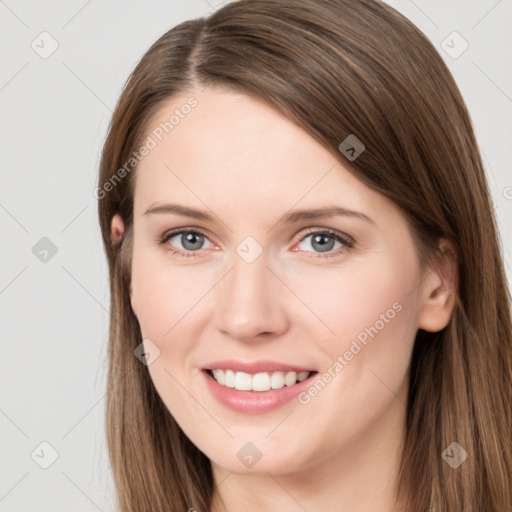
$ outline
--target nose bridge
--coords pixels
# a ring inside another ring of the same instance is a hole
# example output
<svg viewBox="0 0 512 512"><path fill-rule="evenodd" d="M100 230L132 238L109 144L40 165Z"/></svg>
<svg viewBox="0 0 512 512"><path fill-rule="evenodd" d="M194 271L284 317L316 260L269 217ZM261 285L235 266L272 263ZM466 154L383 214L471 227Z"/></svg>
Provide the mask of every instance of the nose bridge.
<svg viewBox="0 0 512 512"><path fill-rule="evenodd" d="M281 301L282 294L279 289L279 281L267 267L269 262L266 253L255 246L252 241L247 240L238 245L232 260L232 269L226 277L226 281L219 289L220 296L219 301L220 306L217 310L218 320L217 318L218 328L236 338L252 338L261 333L275 333L285 328L286 322L285 310Z"/></svg>

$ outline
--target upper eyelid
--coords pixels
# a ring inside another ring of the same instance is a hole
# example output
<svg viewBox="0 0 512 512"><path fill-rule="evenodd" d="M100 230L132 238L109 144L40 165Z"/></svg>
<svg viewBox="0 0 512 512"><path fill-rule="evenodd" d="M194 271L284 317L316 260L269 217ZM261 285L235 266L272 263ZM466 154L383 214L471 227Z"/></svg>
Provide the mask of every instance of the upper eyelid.
<svg viewBox="0 0 512 512"><path fill-rule="evenodd" d="M316 233L326 233L332 236L341 238L344 243L348 242L352 245L356 243L354 238L347 234L331 228L323 227L314 227L312 228L305 228L306 232L302 233L295 243L299 243L309 236ZM207 231L202 228L191 226L186 226L188 227L177 228L167 231L161 236L161 240L167 240L183 233L190 232L194 232L205 236L211 243L215 243L205 231Z"/></svg>
<svg viewBox="0 0 512 512"><path fill-rule="evenodd" d="M166 231L161 235L161 239L168 239L183 233L187 233L190 232L194 233L198 233L204 236L209 239L211 238L209 234L202 228L198 228L191 226L192 227L177 228Z"/></svg>

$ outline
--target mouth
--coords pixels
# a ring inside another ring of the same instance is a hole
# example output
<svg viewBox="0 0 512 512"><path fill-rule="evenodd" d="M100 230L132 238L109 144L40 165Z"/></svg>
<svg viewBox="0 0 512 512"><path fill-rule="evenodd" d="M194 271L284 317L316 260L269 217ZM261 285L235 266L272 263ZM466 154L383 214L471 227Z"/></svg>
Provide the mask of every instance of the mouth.
<svg viewBox="0 0 512 512"><path fill-rule="evenodd" d="M273 411L293 401L299 394L310 386L318 371L295 366L268 362L240 363L232 361L226 361L211 364L209 368L202 368L200 372L203 376L204 382L212 397L221 405L235 412L246 414L261 414Z"/></svg>
<svg viewBox="0 0 512 512"><path fill-rule="evenodd" d="M262 372L253 374L245 372L227 369L217 368L215 369L208 369L204 370L207 374L221 386L239 391L267 392L271 390L276 390L293 386L311 377L317 371L284 371Z"/></svg>

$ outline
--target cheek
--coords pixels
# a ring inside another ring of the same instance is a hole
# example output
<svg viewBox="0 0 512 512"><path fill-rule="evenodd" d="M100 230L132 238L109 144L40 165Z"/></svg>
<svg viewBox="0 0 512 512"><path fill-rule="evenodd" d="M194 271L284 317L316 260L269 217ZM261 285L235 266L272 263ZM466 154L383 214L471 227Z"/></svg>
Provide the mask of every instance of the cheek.
<svg viewBox="0 0 512 512"><path fill-rule="evenodd" d="M135 249L133 257L132 278L132 305L138 319L143 336L154 339L164 344L166 339L171 339L173 329L180 323L184 325L189 321L201 299L211 287L201 272L194 271L193 266L181 266L167 262L164 254L154 254L149 251Z"/></svg>
<svg viewBox="0 0 512 512"><path fill-rule="evenodd" d="M323 372L330 372L332 379L327 374L326 379L334 384L328 384L329 391L316 404L338 401L342 397L342 401L353 414L359 415L359 423L367 421L368 410L359 408L362 402L377 413L395 393L399 393L406 377L417 327L418 305L418 296L413 292L420 276L412 252L404 251L400 254L391 251L374 258L371 264L367 263L346 270L334 286L329 286L322 305L319 300L317 307L324 314L323 318L336 334L331 337L324 337L321 347L327 362Z"/></svg>
<svg viewBox="0 0 512 512"><path fill-rule="evenodd" d="M149 374L158 393L178 424L187 432L193 433L201 422L196 419L201 418L203 413L196 403L184 389L189 389L187 369L190 354L193 350L192 335L188 332L194 315L199 311L198 302L209 288L203 279L199 280L197 273L183 267L167 265L162 259L143 251L139 254L134 250L132 273L132 286L133 292L132 305L138 319L143 340L149 339L159 349L159 355L148 367Z"/></svg>
<svg viewBox="0 0 512 512"><path fill-rule="evenodd" d="M330 372L332 379L327 375L330 391L324 394L325 402L321 398L317 403L325 403L342 396L353 412L360 403L371 404L377 411L389 391L398 392L406 377L417 327L418 297L413 291L419 277L413 253L405 250L400 253L391 251L379 253L367 261L340 268L338 277L316 281L314 292L309 294L311 309L319 312L323 323L331 329L331 335L318 336L318 349L324 354L325 366L322 372Z"/></svg>
<svg viewBox="0 0 512 512"><path fill-rule="evenodd" d="M417 325L417 297L412 292L416 280L414 260L395 259L396 254L376 259L373 265L356 266L345 272L330 286L325 282L327 292L321 301L320 294L315 293L313 297L322 319L337 334L317 337L317 350L323 354L324 365L319 373L318 382L311 385L298 399L304 408L303 423L297 422L297 428L308 428L308 423L314 418L323 439L342 441L357 436L360 432L383 416L387 410L401 411L406 401L408 369ZM327 454L332 444L326 440L324 446Z"/></svg>
<svg viewBox="0 0 512 512"><path fill-rule="evenodd" d="M410 307L414 294L410 294L417 279L414 256L405 250L392 252L388 250L363 258L356 258L340 264L339 268L315 266L303 262L276 269L295 294L287 293L286 289L276 298L275 289L269 291L283 306L293 318L293 322L301 325L309 331L313 331L316 325L319 340L334 356L350 348L350 342L356 338L362 345L376 337L383 338L413 321L415 310ZM175 334L188 325L202 324L205 314L213 313L208 295L224 273L223 269L214 267L210 264L180 265L165 259L165 255L135 249L132 270L133 304L144 338L154 339L162 350L166 350L166 339L173 344L173 350L181 350L180 342ZM391 336L390 344L402 340L403 336ZM190 346L184 339L183 346Z"/></svg>
<svg viewBox="0 0 512 512"><path fill-rule="evenodd" d="M411 292L418 278L413 260L406 255L399 255L391 253L382 253L341 264L338 269L333 268L316 271L313 278L306 278L298 274L293 288L309 309L316 314L317 318L311 314L306 317L312 319L307 323L317 322L319 330L319 339L332 340L333 347L343 340L349 340L359 337L363 341L369 336L367 328L375 334L374 326L379 332L390 331L392 323L396 329L403 320L412 320L407 316L414 313L410 306L415 297Z"/></svg>

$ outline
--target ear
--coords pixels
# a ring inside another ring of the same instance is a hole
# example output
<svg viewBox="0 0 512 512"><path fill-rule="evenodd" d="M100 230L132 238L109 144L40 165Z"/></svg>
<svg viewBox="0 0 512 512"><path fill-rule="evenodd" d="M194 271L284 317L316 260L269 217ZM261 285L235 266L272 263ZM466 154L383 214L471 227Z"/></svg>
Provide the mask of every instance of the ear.
<svg viewBox="0 0 512 512"><path fill-rule="evenodd" d="M123 239L125 228L123 220L119 214L115 214L111 221L111 225L110 238L112 245L116 246L120 245ZM130 291L130 300L132 297L132 287L131 282L129 287Z"/></svg>
<svg viewBox="0 0 512 512"><path fill-rule="evenodd" d="M110 237L112 245L116 245L117 246L121 243L124 232L124 222L119 214L115 214L111 221L111 228Z"/></svg>
<svg viewBox="0 0 512 512"><path fill-rule="evenodd" d="M440 257L436 268L427 270L427 276L423 284L423 292L418 321L418 327L423 330L431 332L437 332L445 328L448 324L452 315L455 303L456 296L457 262L456 252L453 245L447 239L443 238L439 244Z"/></svg>

